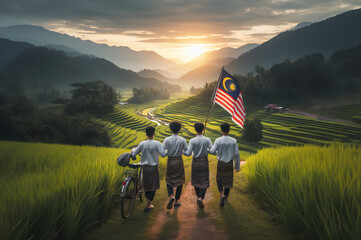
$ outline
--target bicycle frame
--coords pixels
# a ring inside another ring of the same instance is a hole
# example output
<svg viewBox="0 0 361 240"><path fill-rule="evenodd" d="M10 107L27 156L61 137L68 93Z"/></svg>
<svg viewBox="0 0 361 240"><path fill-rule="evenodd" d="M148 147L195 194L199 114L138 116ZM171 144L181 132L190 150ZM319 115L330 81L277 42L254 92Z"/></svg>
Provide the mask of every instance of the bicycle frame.
<svg viewBox="0 0 361 240"><path fill-rule="evenodd" d="M143 183L143 171L142 167L136 168L138 169L133 169L136 174L132 176L127 176L126 170L129 170L124 167L123 170L123 175L126 176L124 180L123 179L123 184L121 192L121 197L124 197L124 193L132 179L135 178L136 190L136 195L140 193L142 193Z"/></svg>

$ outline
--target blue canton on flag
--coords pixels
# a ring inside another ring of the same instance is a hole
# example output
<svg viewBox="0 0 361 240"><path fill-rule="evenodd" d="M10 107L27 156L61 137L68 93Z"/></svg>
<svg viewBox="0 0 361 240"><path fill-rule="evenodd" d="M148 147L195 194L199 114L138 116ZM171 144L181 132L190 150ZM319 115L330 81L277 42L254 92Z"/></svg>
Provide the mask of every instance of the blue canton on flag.
<svg viewBox="0 0 361 240"><path fill-rule="evenodd" d="M222 69L218 83L216 87L216 91L212 101L218 104L222 107L228 112L232 115L232 120L243 129L243 127L246 113L244 107L243 103L243 99L239 85L236 79L233 78L229 73Z"/></svg>

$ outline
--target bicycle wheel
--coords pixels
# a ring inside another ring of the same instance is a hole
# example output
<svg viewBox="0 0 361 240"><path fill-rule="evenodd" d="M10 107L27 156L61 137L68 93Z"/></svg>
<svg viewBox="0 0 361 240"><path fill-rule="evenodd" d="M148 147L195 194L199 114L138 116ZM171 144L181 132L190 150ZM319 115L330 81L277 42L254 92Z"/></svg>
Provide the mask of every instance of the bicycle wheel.
<svg viewBox="0 0 361 240"><path fill-rule="evenodd" d="M136 186L134 178L132 178L134 177L130 178L124 187L122 192L121 195L121 199L120 203L121 209L121 214L124 219L128 218L130 215L134 207L134 205L136 198Z"/></svg>

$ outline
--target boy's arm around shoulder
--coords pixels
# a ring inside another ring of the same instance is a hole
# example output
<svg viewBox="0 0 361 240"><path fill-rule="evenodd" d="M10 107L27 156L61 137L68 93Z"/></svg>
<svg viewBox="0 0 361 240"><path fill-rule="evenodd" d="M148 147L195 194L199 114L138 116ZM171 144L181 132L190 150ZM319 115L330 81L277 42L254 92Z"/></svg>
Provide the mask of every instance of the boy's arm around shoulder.
<svg viewBox="0 0 361 240"><path fill-rule="evenodd" d="M165 157L167 154L167 153L163 148L162 144L159 142L158 143L158 152L161 157Z"/></svg>
<svg viewBox="0 0 361 240"><path fill-rule="evenodd" d="M219 139L216 139L213 145L213 147L211 143L210 144L211 147L208 152L213 155L216 155L218 148L218 141L217 140Z"/></svg>
<svg viewBox="0 0 361 240"><path fill-rule="evenodd" d="M193 150L191 149L193 148L192 145L192 140L189 141L189 147L188 145L187 150L183 152L183 155L188 156L190 156L191 155Z"/></svg>

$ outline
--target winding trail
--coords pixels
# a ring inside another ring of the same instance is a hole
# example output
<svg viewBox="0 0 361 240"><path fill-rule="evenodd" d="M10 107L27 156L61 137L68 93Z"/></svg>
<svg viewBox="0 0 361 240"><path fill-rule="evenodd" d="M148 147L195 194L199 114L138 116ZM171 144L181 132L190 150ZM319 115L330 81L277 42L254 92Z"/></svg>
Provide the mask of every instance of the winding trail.
<svg viewBox="0 0 361 240"><path fill-rule="evenodd" d="M148 110L147 115L145 115L142 113L143 109L136 111L136 115L137 114L144 117L149 120L153 122L157 123L158 126L163 125L167 125L167 126L169 125L168 122L162 120L154 115L153 111L156 110L156 107L152 108L149 112Z"/></svg>
<svg viewBox="0 0 361 240"><path fill-rule="evenodd" d="M219 208L219 194L215 182L216 161L215 157L210 157L210 187L207 191L204 203L205 209L198 209L196 202L196 195L193 187L188 181L184 186L183 192L180 200L182 204L179 208L170 210L165 209L168 202L166 190L165 181L161 180L161 187L157 193L154 203L155 207L153 211L146 213L143 210L145 202L141 203L137 202L135 210L130 218L126 220L121 219L119 208L113 210L111 217L102 224L93 230L88 232L82 239L91 240L96 240L100 239L105 240L137 239L156 240L204 240L230 240L234 239L241 240L298 240L297 236L291 233L280 224L272 220L272 216L259 206L257 204L252 193L248 192L246 185L244 174L241 172L235 174L235 185L232 189L229 199L224 208ZM186 179L190 180L190 167L188 163L186 170ZM242 165L246 164L243 160Z"/></svg>
<svg viewBox="0 0 361 240"><path fill-rule="evenodd" d="M213 199L213 195L211 191L208 191L205 197L204 203L205 205L205 209L198 209L196 201L196 196L193 187L189 181L185 186L181 198L182 207L170 210L165 209L168 202L165 202L164 207L158 214L156 221L157 224L154 224L149 231L149 239L173 239L178 240L187 239L192 240L207 239L207 240L230 239L224 229L217 229L214 224L210 221L209 216L211 210L207 204Z"/></svg>
<svg viewBox="0 0 361 240"><path fill-rule="evenodd" d="M357 123L354 123L354 122L342 119L331 117L315 114L310 113L301 111L294 110L290 110L289 113L295 114L312 118L316 120L324 121L328 121L344 123L354 125Z"/></svg>

